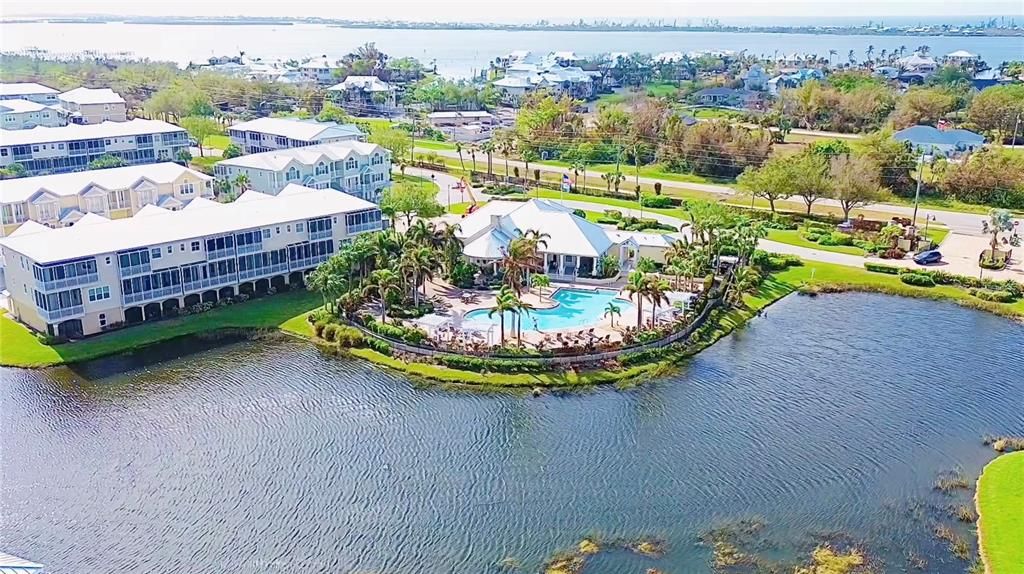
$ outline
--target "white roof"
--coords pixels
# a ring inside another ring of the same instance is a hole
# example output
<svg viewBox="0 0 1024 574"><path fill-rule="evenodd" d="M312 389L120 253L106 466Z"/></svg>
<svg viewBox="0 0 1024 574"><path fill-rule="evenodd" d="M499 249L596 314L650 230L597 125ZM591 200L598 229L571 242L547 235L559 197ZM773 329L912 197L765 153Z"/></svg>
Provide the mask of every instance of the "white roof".
<svg viewBox="0 0 1024 574"><path fill-rule="evenodd" d="M503 257L506 252L508 245L515 236L507 233L500 229L494 229L487 232L468 243L464 247L463 252L467 257L471 257L485 259L499 259Z"/></svg>
<svg viewBox="0 0 1024 574"><path fill-rule="evenodd" d="M11 237L32 234L51 230L51 228L44 225L33 220L27 220L8 236Z"/></svg>
<svg viewBox="0 0 1024 574"><path fill-rule="evenodd" d="M246 168L279 171L285 168L294 161L302 165L313 165L321 160L332 161L344 160L353 155L361 157L366 157L378 152L387 153L384 148L376 144L357 141L342 141L332 143L277 150L240 156L218 162L217 166L241 167Z"/></svg>
<svg viewBox="0 0 1024 574"><path fill-rule="evenodd" d="M615 243L621 243L631 239L639 246L666 248L670 246L678 240L677 234L664 234L656 233L610 230L606 232Z"/></svg>
<svg viewBox="0 0 1024 574"><path fill-rule="evenodd" d="M187 210L158 212L154 206L153 215L113 220L86 226L75 226L50 230L43 241L34 234L0 239L0 244L32 259L38 263L51 263L114 252L275 225L287 222L378 208L374 204L342 192L331 190L318 190L290 184L280 196L273 196L247 191L234 203Z"/></svg>
<svg viewBox="0 0 1024 574"><path fill-rule="evenodd" d="M24 202L37 192L45 191L58 196L68 196L78 194L94 186L110 191L129 188L144 179L159 185L172 182L186 174L200 181L209 181L211 177L175 163L161 163L31 177L4 180L0 180L0 203Z"/></svg>
<svg viewBox="0 0 1024 574"><path fill-rule="evenodd" d="M49 94L58 94L58 90L36 83L0 83L0 96L13 96L26 95Z"/></svg>
<svg viewBox="0 0 1024 574"><path fill-rule="evenodd" d="M389 84L381 80L375 76L348 76L345 80L340 83L330 87L327 91L344 91L350 89L359 89L372 92L389 92L393 89Z"/></svg>
<svg viewBox="0 0 1024 574"><path fill-rule="evenodd" d="M529 230L536 230L549 236L545 240L546 245L539 246L542 252L598 257L602 255L615 243L605 229L573 214L573 210L549 200L535 199L524 203L493 201L460 221L463 237L473 239L465 245L468 250L492 254L487 258L493 258L494 248L500 249L502 242L506 245L511 238L522 235ZM499 215L498 228L491 228L491 215ZM476 229L477 233L489 229L483 236L475 237L469 230ZM473 255L467 251L467 255L475 257L485 257L485 255ZM508 210L502 215L502 209Z"/></svg>
<svg viewBox="0 0 1024 574"><path fill-rule="evenodd" d="M185 132L183 128L158 120L134 119L129 121L121 122L107 121L96 124L73 124L61 127L45 127L39 126L31 129L17 130L5 130L0 136L0 145L4 146L34 144L100 138L132 136L151 134L177 132Z"/></svg>
<svg viewBox="0 0 1024 574"><path fill-rule="evenodd" d="M266 117L232 125L230 129L234 130L258 132L304 141L314 141L325 138L334 137L360 137L364 134L357 126L350 124L339 124L335 122L319 122L315 120L305 120L294 118L278 118Z"/></svg>
<svg viewBox="0 0 1024 574"><path fill-rule="evenodd" d="M10 99L8 100L0 100L0 112L7 113L26 113L37 112L46 109L51 109L53 107L22 99Z"/></svg>
<svg viewBox="0 0 1024 574"><path fill-rule="evenodd" d="M65 101L83 105L90 104L100 104L125 103L124 98L109 88L101 88L97 89L84 87L80 87L60 94L59 99Z"/></svg>
<svg viewBox="0 0 1024 574"><path fill-rule="evenodd" d="M492 113L482 110L478 111L454 111L434 112L429 114L428 117L432 119L463 118L461 117L472 118L485 118L494 117Z"/></svg>
<svg viewBox="0 0 1024 574"><path fill-rule="evenodd" d="M958 50L945 55L948 58L958 58L969 59L978 58L977 54L972 53L964 50Z"/></svg>
<svg viewBox="0 0 1024 574"><path fill-rule="evenodd" d="M43 568L43 565L12 555L0 552L0 572L5 574L10 573L14 574L29 573L33 573L38 571Z"/></svg>

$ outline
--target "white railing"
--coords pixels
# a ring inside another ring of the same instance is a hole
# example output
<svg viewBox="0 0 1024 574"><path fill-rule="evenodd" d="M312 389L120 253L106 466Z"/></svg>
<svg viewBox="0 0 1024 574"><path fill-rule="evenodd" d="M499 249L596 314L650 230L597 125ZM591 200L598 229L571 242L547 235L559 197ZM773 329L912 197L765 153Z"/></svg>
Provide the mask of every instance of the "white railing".
<svg viewBox="0 0 1024 574"><path fill-rule="evenodd" d="M319 264L329 259L330 254L320 255L291 260L289 266L291 270L303 270Z"/></svg>
<svg viewBox="0 0 1024 574"><path fill-rule="evenodd" d="M289 271L287 262L255 269L242 270L238 272L238 279L239 281L267 276L277 273Z"/></svg>
<svg viewBox="0 0 1024 574"><path fill-rule="evenodd" d="M384 229L384 224L380 221L376 221L374 222L363 223L350 226L347 229L348 236L369 231L378 231Z"/></svg>
<svg viewBox="0 0 1024 574"><path fill-rule="evenodd" d="M121 278L124 278L142 274L150 273L152 269L150 262L144 264L136 265L120 268L119 273Z"/></svg>
<svg viewBox="0 0 1024 574"><path fill-rule="evenodd" d="M129 304L148 301L162 298L173 295L182 295L181 285L175 285L136 293L124 294L123 299L124 304Z"/></svg>
<svg viewBox="0 0 1024 574"><path fill-rule="evenodd" d="M207 251L207 260L216 260L233 257L235 256L235 247L230 247L228 248L218 249L211 251Z"/></svg>
<svg viewBox="0 0 1024 574"><path fill-rule="evenodd" d="M36 287L42 292L57 290L98 282L98 273L89 273L91 274L80 275L73 277L62 279L45 281L35 280Z"/></svg>
<svg viewBox="0 0 1024 574"><path fill-rule="evenodd" d="M192 281L187 281L183 283L183 293L201 290L213 287L217 287L225 285L230 285L237 282L235 274L231 274L222 276Z"/></svg>
<svg viewBox="0 0 1024 574"><path fill-rule="evenodd" d="M315 240L326 239L332 237L333 233L333 229L325 229L327 230L309 231L308 233L310 241Z"/></svg>
<svg viewBox="0 0 1024 574"><path fill-rule="evenodd" d="M68 307L60 309L52 310L39 309L40 315L49 323L72 317L78 316L84 314L84 305L75 305L77 306Z"/></svg>
<svg viewBox="0 0 1024 574"><path fill-rule="evenodd" d="M257 244L237 245L235 249L238 255L248 254L261 252L263 248L262 243L255 243Z"/></svg>

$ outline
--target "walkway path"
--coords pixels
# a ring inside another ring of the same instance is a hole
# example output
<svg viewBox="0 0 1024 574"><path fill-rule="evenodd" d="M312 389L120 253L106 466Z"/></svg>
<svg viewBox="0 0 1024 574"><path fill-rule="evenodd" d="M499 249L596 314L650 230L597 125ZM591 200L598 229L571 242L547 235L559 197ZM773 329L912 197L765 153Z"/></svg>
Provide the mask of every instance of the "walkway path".
<svg viewBox="0 0 1024 574"><path fill-rule="evenodd" d="M982 235L982 221L988 220L986 215L949 211L922 206L918 211L919 221L923 222L925 216L935 216L936 220L946 225L954 232L969 235ZM644 184L661 183L664 188L673 188L683 190L692 190L721 195L725 197L734 196L740 193L734 188L726 185L682 182L648 177L640 177L639 181ZM882 203L871 206L867 209L878 209L890 213L908 217L913 215L914 210L911 206ZM572 174L570 169L534 161L530 166L541 168L547 172ZM457 158L458 154L454 151L430 150L444 157ZM841 206L837 200L823 199L816 204L835 207ZM509 166L525 168L525 162L509 159ZM495 156L494 161L500 161L503 170L504 159ZM629 176L626 183L632 183L635 178ZM1024 219L1018 219L1020 226L1024 227Z"/></svg>

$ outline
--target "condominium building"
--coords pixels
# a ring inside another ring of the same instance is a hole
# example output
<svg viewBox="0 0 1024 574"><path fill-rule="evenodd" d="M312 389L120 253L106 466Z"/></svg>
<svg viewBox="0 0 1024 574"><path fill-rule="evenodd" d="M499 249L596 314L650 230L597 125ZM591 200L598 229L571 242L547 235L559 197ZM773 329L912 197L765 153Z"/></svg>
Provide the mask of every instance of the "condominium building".
<svg viewBox="0 0 1024 574"><path fill-rule="evenodd" d="M3 132L0 136L0 168L16 163L22 165L30 175L79 171L87 169L90 162L106 154L121 158L131 165L145 164L175 160L180 152L188 149L188 136L185 130L177 126L158 120L135 119L125 122L107 122L85 125L72 124L62 127L37 127L32 129Z"/></svg>
<svg viewBox="0 0 1024 574"><path fill-rule="evenodd" d="M383 229L382 214L376 205L346 194L291 185L275 197L249 190L232 203L224 204L198 198L178 212L149 205L133 218L111 220L91 213L73 227L52 230L31 222L0 242L0 251L7 262L6 278L12 317L41 332L71 338L97 333L125 324L133 324L162 318L178 309L201 302L212 302L241 293L251 294L302 282L305 275L357 234Z"/></svg>
<svg viewBox="0 0 1024 574"><path fill-rule="evenodd" d="M149 204L172 210L179 210L198 197L212 198L214 194L211 177L175 163L163 163L3 180L0 181L0 237L9 235L27 221L33 221L49 227L62 227L74 225L89 213L116 219L132 216Z"/></svg>
<svg viewBox="0 0 1024 574"><path fill-rule="evenodd" d="M58 96L60 92L58 90L36 83L0 83L0 100L21 99L35 102L40 104L56 106L59 105Z"/></svg>
<svg viewBox="0 0 1024 574"><path fill-rule="evenodd" d="M245 154L256 153L343 141L365 141L365 135L356 125L289 118L262 118L240 123L230 126L229 133L232 142Z"/></svg>
<svg viewBox="0 0 1024 574"><path fill-rule="evenodd" d="M38 126L49 127L59 127L68 124L66 115L61 108L23 99L0 100L0 128L7 130L13 130L30 129Z"/></svg>
<svg viewBox="0 0 1024 574"><path fill-rule="evenodd" d="M344 192L377 203L382 190L390 184L391 153L379 145L357 141L346 141L335 143L265 152L237 157L219 162L214 166L215 176L223 181L234 182L238 180L239 175L244 175L248 187L264 193L276 194L291 183L319 189L331 189Z"/></svg>
<svg viewBox="0 0 1024 574"><path fill-rule="evenodd" d="M127 107L124 98L109 88L97 89L81 87L63 93L58 97L61 107L67 111L71 123L86 124L96 124L108 121L119 122L127 121Z"/></svg>

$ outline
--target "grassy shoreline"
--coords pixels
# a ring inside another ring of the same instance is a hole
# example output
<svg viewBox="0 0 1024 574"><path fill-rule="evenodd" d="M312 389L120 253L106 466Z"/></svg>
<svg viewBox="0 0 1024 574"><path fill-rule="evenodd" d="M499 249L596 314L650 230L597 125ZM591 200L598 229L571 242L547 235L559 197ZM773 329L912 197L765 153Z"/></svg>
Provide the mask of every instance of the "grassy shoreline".
<svg viewBox="0 0 1024 574"><path fill-rule="evenodd" d="M1024 473L1024 450L999 456L985 467L978 480L976 502L979 517L978 524L979 552L987 574L1024 574L1024 545L1020 544L1024 537L1024 482L1020 481Z"/></svg>

